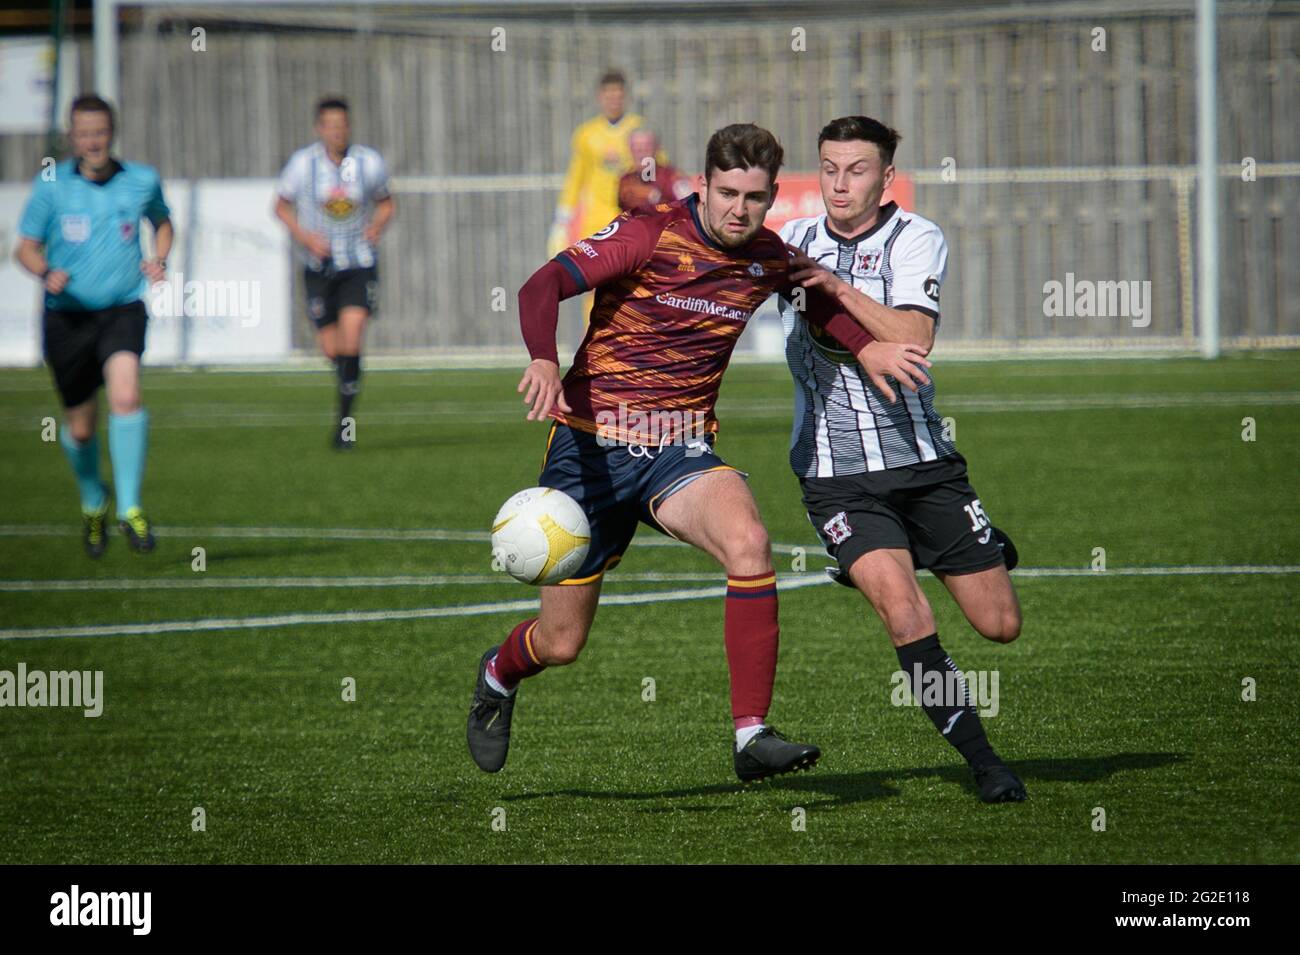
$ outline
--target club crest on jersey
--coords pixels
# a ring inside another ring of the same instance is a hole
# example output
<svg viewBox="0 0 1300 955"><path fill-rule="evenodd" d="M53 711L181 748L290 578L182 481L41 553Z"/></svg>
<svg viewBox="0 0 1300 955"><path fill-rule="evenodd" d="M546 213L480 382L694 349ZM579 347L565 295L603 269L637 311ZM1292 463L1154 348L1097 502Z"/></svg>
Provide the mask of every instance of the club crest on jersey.
<svg viewBox="0 0 1300 955"><path fill-rule="evenodd" d="M341 192L335 192L323 205L325 212L332 218L341 220L350 217L357 208L351 198Z"/></svg>
<svg viewBox="0 0 1300 955"><path fill-rule="evenodd" d="M591 240L602 240L608 238L616 233L619 227L619 220L615 220L591 236Z"/></svg>
<svg viewBox="0 0 1300 955"><path fill-rule="evenodd" d="M89 216L76 214L62 215L60 223L62 237L64 241L75 244L82 243L89 239L91 231L91 221Z"/></svg>
<svg viewBox="0 0 1300 955"><path fill-rule="evenodd" d="M852 532L846 516L846 512L842 511L835 515L823 525L823 531L827 539L834 545L839 545L849 538Z"/></svg>
<svg viewBox="0 0 1300 955"><path fill-rule="evenodd" d="M763 267L760 262L754 261L749 266L747 270L750 275L754 277L761 277L764 273Z"/></svg>
<svg viewBox="0 0 1300 955"><path fill-rule="evenodd" d="M869 276L879 275L881 265L883 258L883 250L877 249L871 249L857 253L855 272Z"/></svg>
<svg viewBox="0 0 1300 955"><path fill-rule="evenodd" d="M133 223L129 222L124 222L120 224L120 236L123 242L130 242L135 236L135 227Z"/></svg>

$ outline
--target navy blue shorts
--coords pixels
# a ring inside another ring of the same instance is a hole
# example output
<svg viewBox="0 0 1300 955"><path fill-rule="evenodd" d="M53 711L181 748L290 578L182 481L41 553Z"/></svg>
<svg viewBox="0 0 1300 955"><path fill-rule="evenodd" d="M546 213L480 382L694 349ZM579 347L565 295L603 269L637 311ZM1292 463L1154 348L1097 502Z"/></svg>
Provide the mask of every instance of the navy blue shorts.
<svg viewBox="0 0 1300 955"><path fill-rule="evenodd" d="M602 445L595 435L557 423L553 423L538 485L562 490L581 505L590 523L591 540L586 560L563 585L591 583L618 564L642 521L663 534L674 536L656 520L656 510L668 497L705 473L722 470L739 471L723 462L713 450L714 436L659 447L619 444Z"/></svg>

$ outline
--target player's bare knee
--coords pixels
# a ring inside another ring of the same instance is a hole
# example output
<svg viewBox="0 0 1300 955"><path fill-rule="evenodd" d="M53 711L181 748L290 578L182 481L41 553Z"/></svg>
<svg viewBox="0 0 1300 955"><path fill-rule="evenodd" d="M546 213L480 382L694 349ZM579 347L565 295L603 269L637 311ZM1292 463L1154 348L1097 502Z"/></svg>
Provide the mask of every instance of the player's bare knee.
<svg viewBox="0 0 1300 955"><path fill-rule="evenodd" d="M1022 622L1021 615L1018 609L1012 608L1003 611L995 616L985 625L979 628L981 635L990 640L1001 643L1010 643L1017 639L1020 634Z"/></svg>
<svg viewBox="0 0 1300 955"><path fill-rule="evenodd" d="M94 436L96 423L94 417L78 417L66 421L65 428L72 438L79 444L83 444L88 441Z"/></svg>
<svg viewBox="0 0 1300 955"><path fill-rule="evenodd" d="M763 524L758 521L753 521L737 529L735 533L729 535L724 545L724 565L728 573L740 575L761 573L771 568L771 553L769 536Z"/></svg>
<svg viewBox="0 0 1300 955"><path fill-rule="evenodd" d="M576 661L586 643L587 629L568 622L547 628L540 634L535 634L534 645L540 662L549 667L568 665Z"/></svg>
<svg viewBox="0 0 1300 955"><path fill-rule="evenodd" d="M935 628L932 613L924 599L918 599L909 593L873 602L873 603L892 640L909 639L934 633Z"/></svg>
<svg viewBox="0 0 1300 955"><path fill-rule="evenodd" d="M133 414L140 409L140 397L138 389L123 389L109 395L109 407L111 414L119 416Z"/></svg>

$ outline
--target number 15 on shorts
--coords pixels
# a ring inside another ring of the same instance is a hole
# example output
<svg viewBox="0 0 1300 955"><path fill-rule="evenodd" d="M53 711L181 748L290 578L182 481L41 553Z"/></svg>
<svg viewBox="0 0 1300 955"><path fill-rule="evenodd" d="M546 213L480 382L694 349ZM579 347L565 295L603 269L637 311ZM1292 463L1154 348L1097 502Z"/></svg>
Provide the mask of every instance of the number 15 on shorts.
<svg viewBox="0 0 1300 955"><path fill-rule="evenodd" d="M982 507L981 503L979 499L974 499L970 504L964 505L964 509L971 522L971 532L977 534L986 528L990 526L990 522Z"/></svg>

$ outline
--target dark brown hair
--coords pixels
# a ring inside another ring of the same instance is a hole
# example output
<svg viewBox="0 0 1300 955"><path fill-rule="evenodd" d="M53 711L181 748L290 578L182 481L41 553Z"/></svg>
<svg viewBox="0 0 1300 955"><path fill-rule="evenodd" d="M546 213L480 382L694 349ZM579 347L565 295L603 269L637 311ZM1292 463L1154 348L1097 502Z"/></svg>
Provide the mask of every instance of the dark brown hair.
<svg viewBox="0 0 1300 955"><path fill-rule="evenodd" d="M819 150L824 141L866 141L877 145L884 165L888 166L893 163L895 151L902 137L897 131L872 118L861 116L849 116L833 120L822 129L818 139Z"/></svg>
<svg viewBox="0 0 1300 955"><path fill-rule="evenodd" d="M349 109L347 101L343 97L331 95L323 98L317 102L315 113L317 120L321 117L322 113L328 110L335 109L341 110L346 113Z"/></svg>
<svg viewBox="0 0 1300 955"><path fill-rule="evenodd" d="M716 131L710 138L706 148L705 179L709 179L714 170L722 171L758 167L768 171L770 178L770 183L774 183L783 163L784 153L782 146L771 132L753 124L733 124Z"/></svg>
<svg viewBox="0 0 1300 955"><path fill-rule="evenodd" d="M624 75L621 71L614 69L609 69L604 72L599 79L598 86L602 87L610 85L626 86L626 80Z"/></svg>
<svg viewBox="0 0 1300 955"><path fill-rule="evenodd" d="M79 112L101 112L107 115L111 132L115 131L115 115L113 109L109 103L98 95L91 93L76 97L71 104L69 115L70 122L72 114Z"/></svg>

